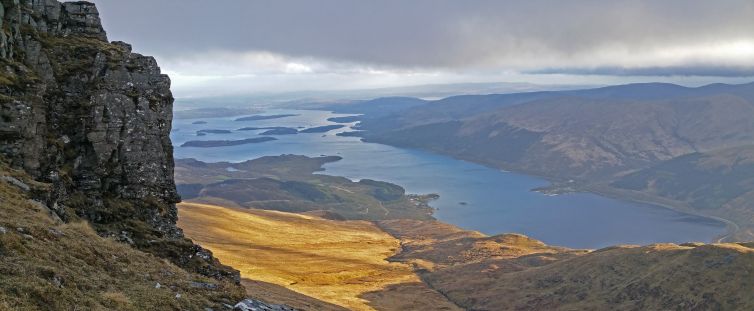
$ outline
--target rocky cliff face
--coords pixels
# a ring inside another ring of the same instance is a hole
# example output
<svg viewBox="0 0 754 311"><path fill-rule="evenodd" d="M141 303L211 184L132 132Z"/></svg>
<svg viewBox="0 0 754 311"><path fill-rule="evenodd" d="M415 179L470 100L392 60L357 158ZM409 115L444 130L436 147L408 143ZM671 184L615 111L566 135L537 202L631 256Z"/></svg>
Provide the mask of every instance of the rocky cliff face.
<svg viewBox="0 0 754 311"><path fill-rule="evenodd" d="M102 236L110 236L144 250L166 258L185 268L219 278L238 278L237 272L219 264L210 253L187 240L176 225L176 204L179 200L173 179L172 145L169 136L171 126L173 98L170 90L170 78L162 73L154 58L132 53L130 45L120 42L108 42L95 5L84 1L61 3L55 0L0 0L0 148L0 152L12 166L22 168L39 181L52 184L54 191L36 194L63 221L88 219Z"/></svg>

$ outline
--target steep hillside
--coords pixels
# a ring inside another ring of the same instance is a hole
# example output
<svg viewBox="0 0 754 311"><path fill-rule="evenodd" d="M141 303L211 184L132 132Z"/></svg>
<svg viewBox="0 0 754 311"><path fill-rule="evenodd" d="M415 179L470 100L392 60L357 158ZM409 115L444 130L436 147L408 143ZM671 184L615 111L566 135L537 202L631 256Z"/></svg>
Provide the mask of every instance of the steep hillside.
<svg viewBox="0 0 754 311"><path fill-rule="evenodd" d="M395 254L400 247L399 241L382 231L372 223L364 221L340 221L289 213L251 209L235 209L212 205L188 203L181 203L179 210L179 223L189 237L209 248L220 258L240 270L244 278L276 284L328 303L355 310L460 310L451 303L421 282L408 265L388 262L387 258ZM331 310L340 308L322 303L302 302L290 295L283 295L277 302L311 310ZM252 296L258 293L250 292Z"/></svg>
<svg viewBox="0 0 754 311"><path fill-rule="evenodd" d="M754 298L749 294L754 288L751 274L754 269L754 244L689 244L681 245L665 244L645 246L621 246L592 251L572 250L550 246L524 236L511 234L489 237L434 222L400 221L383 221L379 225L402 241L403 251L392 260L413 264L424 281L460 306L472 310L746 310L754 307Z"/></svg>
<svg viewBox="0 0 754 311"><path fill-rule="evenodd" d="M672 200L697 212L729 219L736 223L741 227L732 240L749 240L754 239L754 193L754 146L745 146L704 153L693 153L662 162L649 168L632 173L621 178L611 184L615 187Z"/></svg>
<svg viewBox="0 0 754 311"><path fill-rule="evenodd" d="M754 83L739 85L714 84L697 88L689 88L665 84L645 84L616 86L590 90L459 97L447 99L410 109L399 115L363 121L359 133L365 140L407 147L424 149L487 165L546 177L556 182L553 192L580 190L596 191L607 195L659 204L686 211L729 220L730 240L747 241L753 238L750 200L754 186L747 178L746 155L736 155L754 143ZM728 157L727 161L737 161L735 167L722 165L713 169L694 167L700 153L716 159ZM444 102L452 102L464 97L468 103L455 103L456 114L442 108ZM484 110L467 109L472 115L464 114L462 107L476 104ZM668 169L676 175L666 177Z"/></svg>
<svg viewBox="0 0 754 311"><path fill-rule="evenodd" d="M36 193L49 191L52 186L34 181L23 172L9 169L5 164L0 164L0 260L0 310L204 310L208 308L220 309L225 305L234 305L245 293L231 280L219 280L186 271L162 259L135 249L124 243L98 236L86 221L64 222L43 204L32 199Z"/></svg>
<svg viewBox="0 0 754 311"><path fill-rule="evenodd" d="M370 140L405 146L424 148L496 166L521 170L555 178L572 179L608 179L621 172L646 167L654 163L697 151L706 151L754 143L754 103L738 96L725 94L714 96L657 101L644 101L566 97L539 100L505 108L464 119L416 126L394 131L367 133L365 137Z"/></svg>
<svg viewBox="0 0 754 311"><path fill-rule="evenodd" d="M455 267L429 275L424 279L461 306L482 310L710 310L747 310L754 306L750 293L752 289L750 270L754 267L754 248L735 244L717 245L653 245L642 247L619 247L598 251L570 259L557 261L548 265L521 269L520 261L540 261L540 258L520 257L515 260L499 260L477 265Z"/></svg>

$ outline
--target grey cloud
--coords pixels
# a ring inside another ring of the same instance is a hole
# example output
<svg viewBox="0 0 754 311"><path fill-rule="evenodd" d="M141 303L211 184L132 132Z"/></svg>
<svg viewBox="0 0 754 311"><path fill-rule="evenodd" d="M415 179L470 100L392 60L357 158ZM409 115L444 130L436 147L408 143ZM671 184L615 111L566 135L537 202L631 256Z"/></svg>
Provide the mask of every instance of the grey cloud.
<svg viewBox="0 0 754 311"><path fill-rule="evenodd" d="M599 48L618 47L631 52L671 45L697 44L728 39L754 39L754 1L746 0L705 1L701 0L621 0L613 1L591 0L559 1L532 0L526 1L385 0L377 1L323 0L319 1L175 0L97 0L112 38L132 41L148 53L173 56L217 50L241 51L258 50L298 57L308 57L402 67L461 67L517 64L523 58L530 62L539 59L568 61Z"/></svg>
<svg viewBox="0 0 754 311"><path fill-rule="evenodd" d="M613 66L609 67L581 68L549 68L525 71L528 74L556 74L579 75L623 76L660 76L664 77L679 76L697 76L720 77L738 78L745 77L754 77L754 66L748 67L726 66L723 65L719 66L710 65L708 66L684 66L656 67L652 66L646 67L630 68Z"/></svg>

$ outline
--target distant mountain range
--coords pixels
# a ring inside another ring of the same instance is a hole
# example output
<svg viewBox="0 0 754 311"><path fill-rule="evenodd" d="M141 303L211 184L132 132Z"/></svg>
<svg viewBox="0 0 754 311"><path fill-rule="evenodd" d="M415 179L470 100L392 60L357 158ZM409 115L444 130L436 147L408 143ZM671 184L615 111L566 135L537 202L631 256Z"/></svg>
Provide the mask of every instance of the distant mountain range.
<svg viewBox="0 0 754 311"><path fill-rule="evenodd" d="M176 103L176 119L199 118L206 118L216 116L233 116L254 113L248 111L250 106L258 109L273 108L318 109L336 104L348 104L368 101L375 98L392 97L405 97L429 99L437 99L460 94L495 94L542 91L549 90L572 90L585 88L585 85L544 85L528 83L493 82L481 82L477 83L456 83L434 84L367 89L347 90L333 90L277 92L255 92L251 94L244 94L223 96L193 97L177 98Z"/></svg>
<svg viewBox="0 0 754 311"><path fill-rule="evenodd" d="M753 208L743 208L737 194L743 195L754 189L754 185L745 179L716 170L688 170L676 172L686 182L694 181L701 184L696 187L706 189L704 200L690 200L685 188L663 191L647 184L668 170L651 169L664 162L666 167L682 169L674 164L689 159L682 156L719 158L721 154L731 157L754 145L754 83L737 85L715 84L693 88L661 83L623 85L583 90L553 91L508 94L456 96L422 103L417 100L384 98L357 104L349 112L365 114L358 128L365 140L406 147L424 149L491 166L543 176L557 182L571 181L593 191L605 190L621 197L631 197L638 192L671 201L659 203L706 215L732 218L742 228L754 223L754 219L737 217L748 214ZM734 178L738 191L711 191L712 183ZM754 234L748 231L736 235L737 239L754 239ZM390 113L372 113L379 107L391 107ZM637 178L645 181L643 188ZM732 210L746 211L743 215ZM408 103L397 109L399 103Z"/></svg>

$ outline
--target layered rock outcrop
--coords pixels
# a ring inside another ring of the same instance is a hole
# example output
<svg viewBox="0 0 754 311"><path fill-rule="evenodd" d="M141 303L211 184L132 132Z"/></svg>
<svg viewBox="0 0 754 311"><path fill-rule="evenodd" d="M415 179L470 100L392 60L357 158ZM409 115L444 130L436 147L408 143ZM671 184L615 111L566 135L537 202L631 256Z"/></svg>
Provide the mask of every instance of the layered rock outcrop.
<svg viewBox="0 0 754 311"><path fill-rule="evenodd" d="M37 197L65 221L88 219L101 235L113 237L141 249L166 258L187 269L218 278L238 278L237 272L218 263L210 253L187 240L176 225L176 204L179 200L173 179L172 145L169 136L171 128L173 98L170 89L170 78L162 73L154 58L132 53L130 45L120 42L109 43L94 4L82 1L61 3L55 0L0 0L0 149L0 153L12 166L23 169L39 181L53 185L51 192L38 193Z"/></svg>

